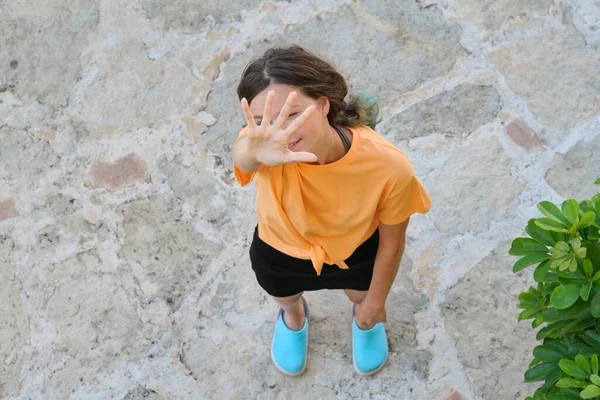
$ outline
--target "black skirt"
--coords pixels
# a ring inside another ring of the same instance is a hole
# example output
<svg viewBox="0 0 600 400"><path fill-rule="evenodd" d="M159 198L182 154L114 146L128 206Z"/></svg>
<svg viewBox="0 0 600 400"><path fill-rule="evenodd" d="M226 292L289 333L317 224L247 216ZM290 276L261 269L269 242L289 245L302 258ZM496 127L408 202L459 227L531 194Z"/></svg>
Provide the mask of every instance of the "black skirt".
<svg viewBox="0 0 600 400"><path fill-rule="evenodd" d="M372 279L373 269L379 241L379 230L375 231L373 235L358 247L350 257L344 261L350 269L340 269L337 265L323 264L321 275L317 275L311 260L298 259L281 252L270 246L258 237L258 225L255 230L253 239L250 249L250 260L259 285L269 294L276 297L288 297L306 291L326 289L341 289L368 290Z"/></svg>

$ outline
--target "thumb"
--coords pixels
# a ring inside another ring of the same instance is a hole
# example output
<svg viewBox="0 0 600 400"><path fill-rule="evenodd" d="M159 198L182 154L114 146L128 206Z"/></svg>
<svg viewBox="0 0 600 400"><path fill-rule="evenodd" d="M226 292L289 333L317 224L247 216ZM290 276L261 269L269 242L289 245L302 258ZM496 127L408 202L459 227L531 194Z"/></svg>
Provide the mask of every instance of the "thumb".
<svg viewBox="0 0 600 400"><path fill-rule="evenodd" d="M316 155L312 153L308 152L294 152L288 151L285 156L284 161L285 164L295 163L310 162L316 162L318 159Z"/></svg>

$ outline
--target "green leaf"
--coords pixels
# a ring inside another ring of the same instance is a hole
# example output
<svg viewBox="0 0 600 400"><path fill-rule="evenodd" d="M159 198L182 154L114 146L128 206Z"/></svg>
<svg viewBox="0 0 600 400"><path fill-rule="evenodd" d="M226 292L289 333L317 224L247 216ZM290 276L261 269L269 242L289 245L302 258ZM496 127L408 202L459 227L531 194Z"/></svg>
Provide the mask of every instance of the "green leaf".
<svg viewBox="0 0 600 400"><path fill-rule="evenodd" d="M569 265L569 269L571 272L575 272L577 269L577 261L574 259L570 261Z"/></svg>
<svg viewBox="0 0 600 400"><path fill-rule="evenodd" d="M531 382L540 381L544 380L549 373L557 367L557 363L541 363L531 368L525 372L524 377L526 382Z"/></svg>
<svg viewBox="0 0 600 400"><path fill-rule="evenodd" d="M582 286L581 287L579 295L584 301L588 301L592 286L592 282L588 282Z"/></svg>
<svg viewBox="0 0 600 400"><path fill-rule="evenodd" d="M600 268L600 240L596 240L594 241L586 241L581 245L587 249L586 258L592 262L592 265L595 265Z"/></svg>
<svg viewBox="0 0 600 400"><path fill-rule="evenodd" d="M566 359L562 359L558 364L561 370L567 374L575 378L583 379L587 379L588 375L586 371L579 367L577 363L574 361Z"/></svg>
<svg viewBox="0 0 600 400"><path fill-rule="evenodd" d="M550 269L550 260L546 260L544 261L538 265L534 271L533 277L536 282L541 282Z"/></svg>
<svg viewBox="0 0 600 400"><path fill-rule="evenodd" d="M597 354L593 354L591 357L591 365L593 374L595 374L597 375L599 371L598 359L598 355Z"/></svg>
<svg viewBox="0 0 600 400"><path fill-rule="evenodd" d="M585 199L587 200L582 200L579 205L580 211L581 209L584 213L590 211L594 212L594 206L593 201Z"/></svg>
<svg viewBox="0 0 600 400"><path fill-rule="evenodd" d="M584 399L591 399L595 397L600 396L600 387L595 385L589 385L581 392L580 393L581 398Z"/></svg>
<svg viewBox="0 0 600 400"><path fill-rule="evenodd" d="M536 315L535 319L533 320L531 325L534 329L541 325L544 321L544 317L543 313L540 312L540 313Z"/></svg>
<svg viewBox="0 0 600 400"><path fill-rule="evenodd" d="M554 247L555 248L563 252L568 253L570 250L569 244L564 241L558 241Z"/></svg>
<svg viewBox="0 0 600 400"><path fill-rule="evenodd" d="M551 261L550 266L551 268L556 270L559 271L563 271L567 268L562 267L567 263L568 263L568 259L565 257L557 259Z"/></svg>
<svg viewBox="0 0 600 400"><path fill-rule="evenodd" d="M591 262L591 261L586 259L586 260L583 261L583 270L585 274L588 278L593 276L594 271L593 266Z"/></svg>
<svg viewBox="0 0 600 400"><path fill-rule="evenodd" d="M555 308L551 308L545 311L543 315L544 321L549 322L571 319L581 315L588 310L589 304L583 300L579 299L570 307L566 309L562 310L558 310Z"/></svg>
<svg viewBox="0 0 600 400"><path fill-rule="evenodd" d="M510 255L523 256L533 253L541 252L545 253L548 252L548 248L544 245L533 239L527 238L518 238L513 241L509 253Z"/></svg>
<svg viewBox="0 0 600 400"><path fill-rule="evenodd" d="M588 250L584 247L581 247L573 250L576 256L576 258L582 259L585 258L587 251Z"/></svg>
<svg viewBox="0 0 600 400"><path fill-rule="evenodd" d="M537 390L534 394L532 400L547 400L546 396L541 391Z"/></svg>
<svg viewBox="0 0 600 400"><path fill-rule="evenodd" d="M564 378L559 380L556 384L556 386L560 388L565 387L572 387L585 388L587 384L585 381L578 380L570 378Z"/></svg>
<svg viewBox="0 0 600 400"><path fill-rule="evenodd" d="M596 214L592 211L587 211L589 212L585 212L581 218L580 223L580 228L586 228L592 225L594 222L596 218Z"/></svg>
<svg viewBox="0 0 600 400"><path fill-rule="evenodd" d="M551 247L557 242L551 233L541 228L535 223L535 219L530 219L527 226L525 230L531 237L542 244L546 246Z"/></svg>
<svg viewBox="0 0 600 400"><path fill-rule="evenodd" d="M567 237L567 233L563 233L550 231L551 232L549 232L554 239L555 242L561 241L565 241Z"/></svg>
<svg viewBox="0 0 600 400"><path fill-rule="evenodd" d="M548 374L544 382L544 386L549 387L550 387L554 386L557 381L561 378L562 378L564 374L563 373L558 366Z"/></svg>
<svg viewBox="0 0 600 400"><path fill-rule="evenodd" d="M569 271L561 271L556 273L562 278L566 278L573 281L573 282L570 283L583 283L587 280L584 274L577 270L573 272Z"/></svg>
<svg viewBox="0 0 600 400"><path fill-rule="evenodd" d="M556 394L548 395L547 400L580 400L582 399L578 396L580 395L578 393L577 396L568 395L560 393L558 393Z"/></svg>
<svg viewBox="0 0 600 400"><path fill-rule="evenodd" d="M565 223L566 219L559 209L554 203L547 201L543 201L537 204L537 208L541 211L543 215L550 219L560 223Z"/></svg>
<svg viewBox="0 0 600 400"><path fill-rule="evenodd" d="M593 296L591 303L591 309L592 315L596 318L600 318L600 291Z"/></svg>
<svg viewBox="0 0 600 400"><path fill-rule="evenodd" d="M600 185L600 178L599 178L593 183L596 185Z"/></svg>
<svg viewBox="0 0 600 400"><path fill-rule="evenodd" d="M589 363L587 359L583 356L579 354L575 357L575 361L580 368L586 371L587 375L591 375L591 368Z"/></svg>
<svg viewBox="0 0 600 400"><path fill-rule="evenodd" d="M568 285L560 286L555 289L552 293L551 298L551 303L553 307L560 310L567 309L575 303L579 297L580 293L580 287L575 284L570 284Z"/></svg>
<svg viewBox="0 0 600 400"><path fill-rule="evenodd" d="M527 267L541 262L550 258L550 256L546 253L532 253L520 259L514 264L513 269L513 273L520 271Z"/></svg>
<svg viewBox="0 0 600 400"><path fill-rule="evenodd" d="M573 199L568 199L570 200L566 200L562 203L561 210L562 208L562 213L568 222L570 226L572 226L579 224L578 205L577 201Z"/></svg>
<svg viewBox="0 0 600 400"><path fill-rule="evenodd" d="M584 342L593 347L600 347L600 334L591 330L586 330L581 334L581 338L585 341Z"/></svg>
<svg viewBox="0 0 600 400"><path fill-rule="evenodd" d="M593 203L596 214L600 214L600 194L596 194L592 199L592 203Z"/></svg>
<svg viewBox="0 0 600 400"><path fill-rule="evenodd" d="M549 231L556 232L569 233L570 231L567 227L567 226L561 223L555 221L548 218L539 218L535 220L535 224L541 228L542 228Z"/></svg>
<svg viewBox="0 0 600 400"><path fill-rule="evenodd" d="M535 318L536 314L542 310L538 307L534 308L527 309L521 312L518 317L518 322L529 319L534 318Z"/></svg>
<svg viewBox="0 0 600 400"><path fill-rule="evenodd" d="M553 260L554 259L559 259L564 257L568 254L569 254L571 250L569 246L566 242L562 241L558 241L551 249L550 252Z"/></svg>
<svg viewBox="0 0 600 400"><path fill-rule="evenodd" d="M566 358L568 356L567 352L567 348L563 343L556 339L552 338L547 338L543 341L543 345L551 348L561 353L565 356L562 358Z"/></svg>
<svg viewBox="0 0 600 400"><path fill-rule="evenodd" d="M533 353L534 357L540 360L549 362L553 362L558 363L561 359L565 358L565 354L552 348L548 346L542 345L543 346L538 346L534 348Z"/></svg>
<svg viewBox="0 0 600 400"><path fill-rule="evenodd" d="M582 399L578 396L580 395L578 393L577 396L562 394L563 393L560 393L556 394L548 395L547 400L580 400Z"/></svg>
<svg viewBox="0 0 600 400"><path fill-rule="evenodd" d="M592 281L598 281L596 280L600 279L600 271L596 272L592 278Z"/></svg>
<svg viewBox="0 0 600 400"><path fill-rule="evenodd" d="M582 348L578 350L580 354L587 357L591 357L594 354L600 354L600 347L583 347L582 345Z"/></svg>
<svg viewBox="0 0 600 400"><path fill-rule="evenodd" d="M539 305L540 299L540 298L528 292L521 292L519 296L518 295L518 299L521 305L530 306L525 308L531 308L529 307Z"/></svg>
<svg viewBox="0 0 600 400"><path fill-rule="evenodd" d="M532 367L541 363L542 361L534 357L530 363L528 367L528 369L532 368Z"/></svg>
<svg viewBox="0 0 600 400"><path fill-rule="evenodd" d="M536 334L536 338L537 340L541 340L549 337L554 335L562 328L572 322L572 320L562 320L551 323L543 328Z"/></svg>
<svg viewBox="0 0 600 400"><path fill-rule="evenodd" d="M561 394L564 394L570 396L569 399L573 398L579 400L580 400L579 393L580 392L576 389L570 388L561 388L560 391Z"/></svg>
<svg viewBox="0 0 600 400"><path fill-rule="evenodd" d="M549 272L544 275L542 282L547 282L545 283L554 282L558 282L558 275L557 275L553 272Z"/></svg>
<svg viewBox="0 0 600 400"><path fill-rule="evenodd" d="M600 376L597 375L597 373L595 373L590 376L590 380L596 385L599 385L600 387Z"/></svg>

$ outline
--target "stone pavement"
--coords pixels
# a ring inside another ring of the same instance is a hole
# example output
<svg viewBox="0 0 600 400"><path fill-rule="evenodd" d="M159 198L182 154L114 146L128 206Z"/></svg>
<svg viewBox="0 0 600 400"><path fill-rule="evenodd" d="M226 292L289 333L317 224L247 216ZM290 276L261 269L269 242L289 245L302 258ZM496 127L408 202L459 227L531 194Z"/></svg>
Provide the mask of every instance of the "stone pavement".
<svg viewBox="0 0 600 400"><path fill-rule="evenodd" d="M534 204L544 199L583 198L594 193L593 180L600 176L600 3L596 0L346 0L277 2L197 0L0 0L0 399L439 399L451 392L465 399L521 399L535 390L521 381L536 340L528 322L517 324L517 295L531 283L531 271L512 275L513 258L506 254L512 239L521 235L527 220L538 215ZM244 64L270 46L294 42L305 46L333 61L348 79L353 90L376 94L382 103L384 120L377 129L408 154L435 204L429 214L411 219L406 254L389 302L390 364L374 378L357 377L352 371L348 300L335 291L308 294L313 307L309 364L304 376L294 379L283 376L270 364L269 348L276 309L258 286L249 265L248 248L254 225L254 190L236 187L231 172L231 145L243 122L234 92Z"/></svg>

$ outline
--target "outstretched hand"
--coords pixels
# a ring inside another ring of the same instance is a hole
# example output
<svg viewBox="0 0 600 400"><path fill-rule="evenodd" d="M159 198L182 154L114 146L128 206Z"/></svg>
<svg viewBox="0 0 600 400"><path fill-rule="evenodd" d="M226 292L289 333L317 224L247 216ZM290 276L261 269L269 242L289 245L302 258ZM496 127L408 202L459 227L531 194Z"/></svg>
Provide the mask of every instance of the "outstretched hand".
<svg viewBox="0 0 600 400"><path fill-rule="evenodd" d="M316 107L313 105L307 107L302 114L293 121L289 126L284 129L283 126L288 118L297 96L297 92L291 92L288 97L276 120L272 125L271 120L272 106L274 99L274 91L268 91L261 123L258 126L255 122L247 100L243 97L241 105L247 125L247 151L260 163L272 167L283 164L298 163L309 163L317 161L317 156L309 152L294 152L288 149L289 140L293 133L308 119Z"/></svg>

